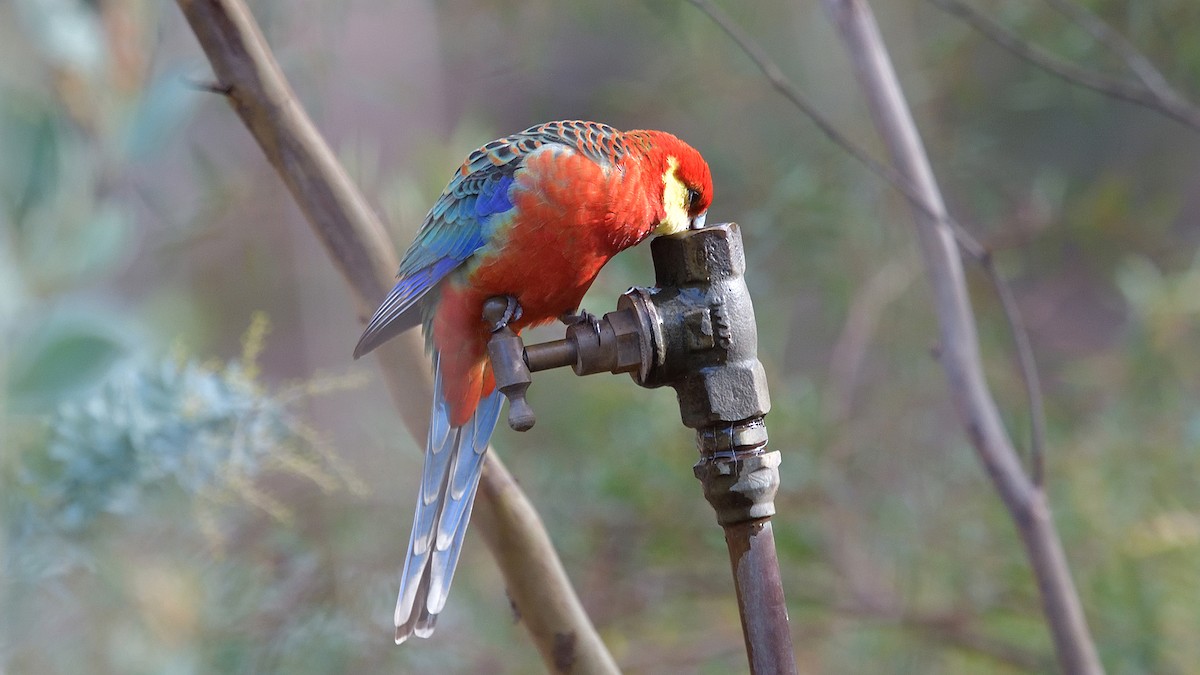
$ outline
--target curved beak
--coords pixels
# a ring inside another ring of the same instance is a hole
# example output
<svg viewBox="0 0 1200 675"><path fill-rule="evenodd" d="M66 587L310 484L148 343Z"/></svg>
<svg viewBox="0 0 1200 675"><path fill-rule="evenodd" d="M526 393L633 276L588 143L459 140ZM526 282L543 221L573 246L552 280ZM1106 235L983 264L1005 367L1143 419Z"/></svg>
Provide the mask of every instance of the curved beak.
<svg viewBox="0 0 1200 675"><path fill-rule="evenodd" d="M696 230L703 229L705 225L707 212L706 211L691 219L689 225L689 229Z"/></svg>

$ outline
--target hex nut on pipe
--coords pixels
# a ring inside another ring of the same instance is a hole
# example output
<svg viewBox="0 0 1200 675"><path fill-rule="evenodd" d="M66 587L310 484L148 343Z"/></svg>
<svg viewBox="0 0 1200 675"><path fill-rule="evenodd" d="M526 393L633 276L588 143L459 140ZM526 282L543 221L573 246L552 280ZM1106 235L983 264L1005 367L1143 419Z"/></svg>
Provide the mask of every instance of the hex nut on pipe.
<svg viewBox="0 0 1200 675"><path fill-rule="evenodd" d="M694 473L702 483L705 496L716 512L718 523L723 526L773 516L776 512L773 500L779 488L780 480L778 469L782 458L778 450L742 459L718 458L704 460L694 466Z"/></svg>

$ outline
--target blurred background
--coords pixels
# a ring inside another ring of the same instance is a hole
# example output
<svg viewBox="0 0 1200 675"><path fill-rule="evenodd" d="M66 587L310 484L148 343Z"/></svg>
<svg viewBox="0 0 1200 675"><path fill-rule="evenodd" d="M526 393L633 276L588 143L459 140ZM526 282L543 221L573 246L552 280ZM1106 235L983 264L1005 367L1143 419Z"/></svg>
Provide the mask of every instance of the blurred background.
<svg viewBox="0 0 1200 675"><path fill-rule="evenodd" d="M198 89L212 76L175 4L140 0L9 0L0 14L0 673L536 672L542 669L479 538L469 538L450 602L433 639L393 648L390 621L421 459L369 360L349 359L360 328L347 290L276 176L224 100ZM545 120L578 118L673 131L706 154L717 185L709 222L741 222L774 407L767 424L784 461L775 527L801 672L995 673L1052 671L1054 660L1032 577L1007 516L958 425L933 350L938 337L905 203L802 118L709 20L686 2L256 0L250 5L303 102L403 249L451 172L474 146ZM906 0L874 5L952 211L980 238L996 247L999 269L1013 283L1042 371L1049 420L1047 489L1102 658L1111 673L1200 673L1200 180L1200 135L1157 114L1069 85L1010 56L929 3ZM696 454L670 392L639 390L627 378L540 374L529 394L540 423L524 436L500 426L493 442L538 508L588 611L623 669L631 673L742 673L746 667L724 542L690 469ZM842 53L817 2L722 3L848 135L883 156ZM1087 3L1144 50L1175 84L1200 79L1200 5L1188 0ZM1015 439L1024 447L1030 426L1005 320L981 273L968 270L990 378ZM1122 65L1086 34L1040 2L975 5L1060 56L1113 73ZM601 275L585 306L603 314L627 286L653 283L647 248L625 252Z"/></svg>

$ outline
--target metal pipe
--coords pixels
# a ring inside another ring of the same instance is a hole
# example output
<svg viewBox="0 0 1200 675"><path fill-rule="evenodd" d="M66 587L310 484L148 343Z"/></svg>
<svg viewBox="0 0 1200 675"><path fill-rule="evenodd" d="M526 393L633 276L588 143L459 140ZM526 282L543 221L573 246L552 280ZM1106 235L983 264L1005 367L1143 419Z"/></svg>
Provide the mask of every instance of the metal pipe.
<svg viewBox="0 0 1200 675"><path fill-rule="evenodd" d="M749 664L753 675L793 675L797 673L784 594L770 517L775 513L774 498L780 483L778 468L782 457L778 451L767 451L767 434L761 415L736 423L714 425L697 430L697 442L701 457L693 469L725 533Z"/></svg>
<svg viewBox="0 0 1200 675"><path fill-rule="evenodd" d="M797 673L791 636L788 630L788 617L770 518L724 525L725 536L730 556L743 631L751 672L756 675Z"/></svg>
<svg viewBox="0 0 1200 675"><path fill-rule="evenodd" d="M574 342L566 339L562 339L533 345L526 345L524 355L529 371L536 372L562 367L575 365L578 355L578 351Z"/></svg>

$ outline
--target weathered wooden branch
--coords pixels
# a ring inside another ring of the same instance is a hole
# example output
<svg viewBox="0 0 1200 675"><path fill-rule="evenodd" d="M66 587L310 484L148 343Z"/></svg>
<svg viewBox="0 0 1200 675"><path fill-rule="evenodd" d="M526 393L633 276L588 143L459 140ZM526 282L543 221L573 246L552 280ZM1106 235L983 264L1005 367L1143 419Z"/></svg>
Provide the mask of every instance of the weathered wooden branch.
<svg viewBox="0 0 1200 675"><path fill-rule="evenodd" d="M214 90L226 97L280 175L350 287L361 318L364 322L390 287L398 263L385 230L296 99L248 9L241 0L177 0L211 64L217 80ZM489 451L475 507L475 531L483 536L503 574L510 597L549 671L560 673L618 673L617 668L580 604L535 509L496 456ZM431 385L420 337L413 330L376 350L382 373L407 428L423 444L427 429Z"/></svg>

